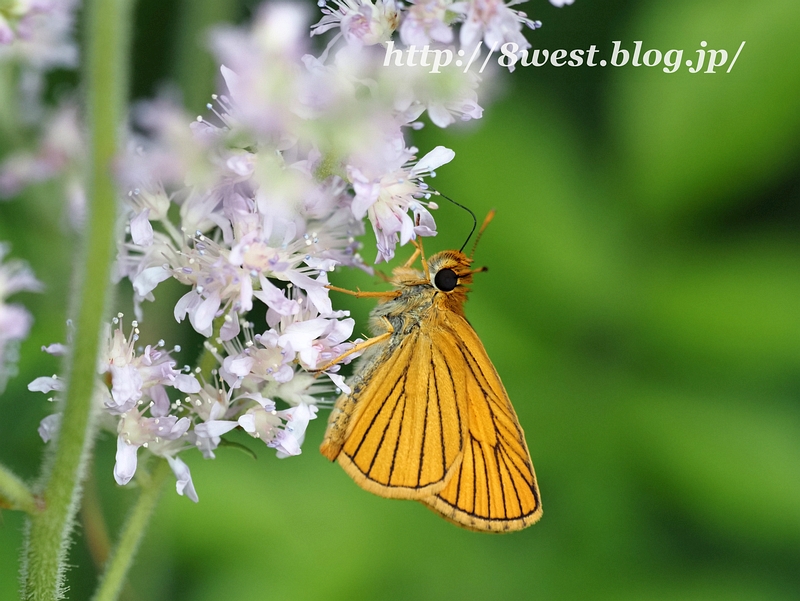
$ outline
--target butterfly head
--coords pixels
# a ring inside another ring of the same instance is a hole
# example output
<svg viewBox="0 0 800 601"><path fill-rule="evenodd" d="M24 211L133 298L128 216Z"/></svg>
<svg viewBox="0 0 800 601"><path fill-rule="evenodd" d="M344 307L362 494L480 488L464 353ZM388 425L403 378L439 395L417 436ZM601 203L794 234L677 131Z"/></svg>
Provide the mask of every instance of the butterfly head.
<svg viewBox="0 0 800 601"><path fill-rule="evenodd" d="M460 251L456 250L441 251L428 259L428 270L430 278L430 284L440 292L449 293L472 282L472 276L475 271L471 269L472 260Z"/></svg>
<svg viewBox="0 0 800 601"><path fill-rule="evenodd" d="M473 262L472 257L483 232L496 213L492 209L487 215L479 231L469 257L462 252L469 239L469 236L460 250L443 251L432 256L427 263L426 273L429 277L430 284L437 290L445 293L453 299L465 300L467 290L466 285L471 283L473 274L486 271L486 267L475 269L470 268Z"/></svg>

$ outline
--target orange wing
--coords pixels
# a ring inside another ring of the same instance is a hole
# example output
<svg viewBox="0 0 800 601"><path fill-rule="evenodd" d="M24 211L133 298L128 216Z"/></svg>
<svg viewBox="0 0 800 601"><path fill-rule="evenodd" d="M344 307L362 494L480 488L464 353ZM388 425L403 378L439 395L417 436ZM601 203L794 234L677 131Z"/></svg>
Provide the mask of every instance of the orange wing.
<svg viewBox="0 0 800 601"><path fill-rule="evenodd" d="M435 341L421 328L414 328L386 358L377 358L377 367L368 375L362 388L348 401L353 403L352 414L347 423L343 446L337 458L344 469L362 488L384 497L422 500L443 489L460 464L467 430L465 397L457 393L460 374L449 365L444 354L437 351Z"/></svg>
<svg viewBox="0 0 800 601"><path fill-rule="evenodd" d="M442 319L442 333L437 336L434 355L441 355L434 363L447 363L454 372L449 377L454 383L460 406L466 406L468 429L462 458L444 488L420 499L453 523L475 530L503 532L522 529L536 522L542 515L540 496L531 460L521 427L505 390L479 338L467 321L455 313L447 312Z"/></svg>

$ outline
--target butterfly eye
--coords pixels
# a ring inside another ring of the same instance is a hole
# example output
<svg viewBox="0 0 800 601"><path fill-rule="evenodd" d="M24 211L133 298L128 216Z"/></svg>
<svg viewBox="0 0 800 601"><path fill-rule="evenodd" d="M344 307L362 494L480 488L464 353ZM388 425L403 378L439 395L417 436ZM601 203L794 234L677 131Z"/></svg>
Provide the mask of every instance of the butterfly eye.
<svg viewBox="0 0 800 601"><path fill-rule="evenodd" d="M458 281L458 277L452 269L444 268L437 272L434 277L434 285L438 290L446 292L452 291L457 285Z"/></svg>

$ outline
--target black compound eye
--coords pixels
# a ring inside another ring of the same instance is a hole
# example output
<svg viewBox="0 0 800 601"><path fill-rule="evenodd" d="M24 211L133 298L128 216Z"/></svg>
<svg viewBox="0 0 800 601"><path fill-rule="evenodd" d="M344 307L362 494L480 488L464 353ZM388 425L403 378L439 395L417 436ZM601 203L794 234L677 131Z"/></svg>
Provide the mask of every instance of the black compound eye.
<svg viewBox="0 0 800 601"><path fill-rule="evenodd" d="M458 285L458 277L452 269L444 268L437 272L434 277L434 285L438 290L446 292L452 291Z"/></svg>

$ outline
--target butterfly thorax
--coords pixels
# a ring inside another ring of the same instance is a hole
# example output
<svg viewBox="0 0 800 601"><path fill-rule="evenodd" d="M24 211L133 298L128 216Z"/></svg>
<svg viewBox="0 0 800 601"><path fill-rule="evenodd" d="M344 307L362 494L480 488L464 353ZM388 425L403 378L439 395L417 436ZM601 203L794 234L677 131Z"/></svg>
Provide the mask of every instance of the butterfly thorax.
<svg viewBox="0 0 800 601"><path fill-rule="evenodd" d="M426 320L436 319L442 312L453 312L464 316L463 306L469 289L465 286L473 281L470 269L471 260L458 250L440 252L432 256L427 263L429 276L423 271L407 266L396 267L393 271L392 283L399 291L399 296L382 301L370 314L370 328L375 336L387 331L385 318L392 324L393 336L402 339ZM451 289L439 289L436 285L436 275L443 270L451 270L455 278L455 287Z"/></svg>

